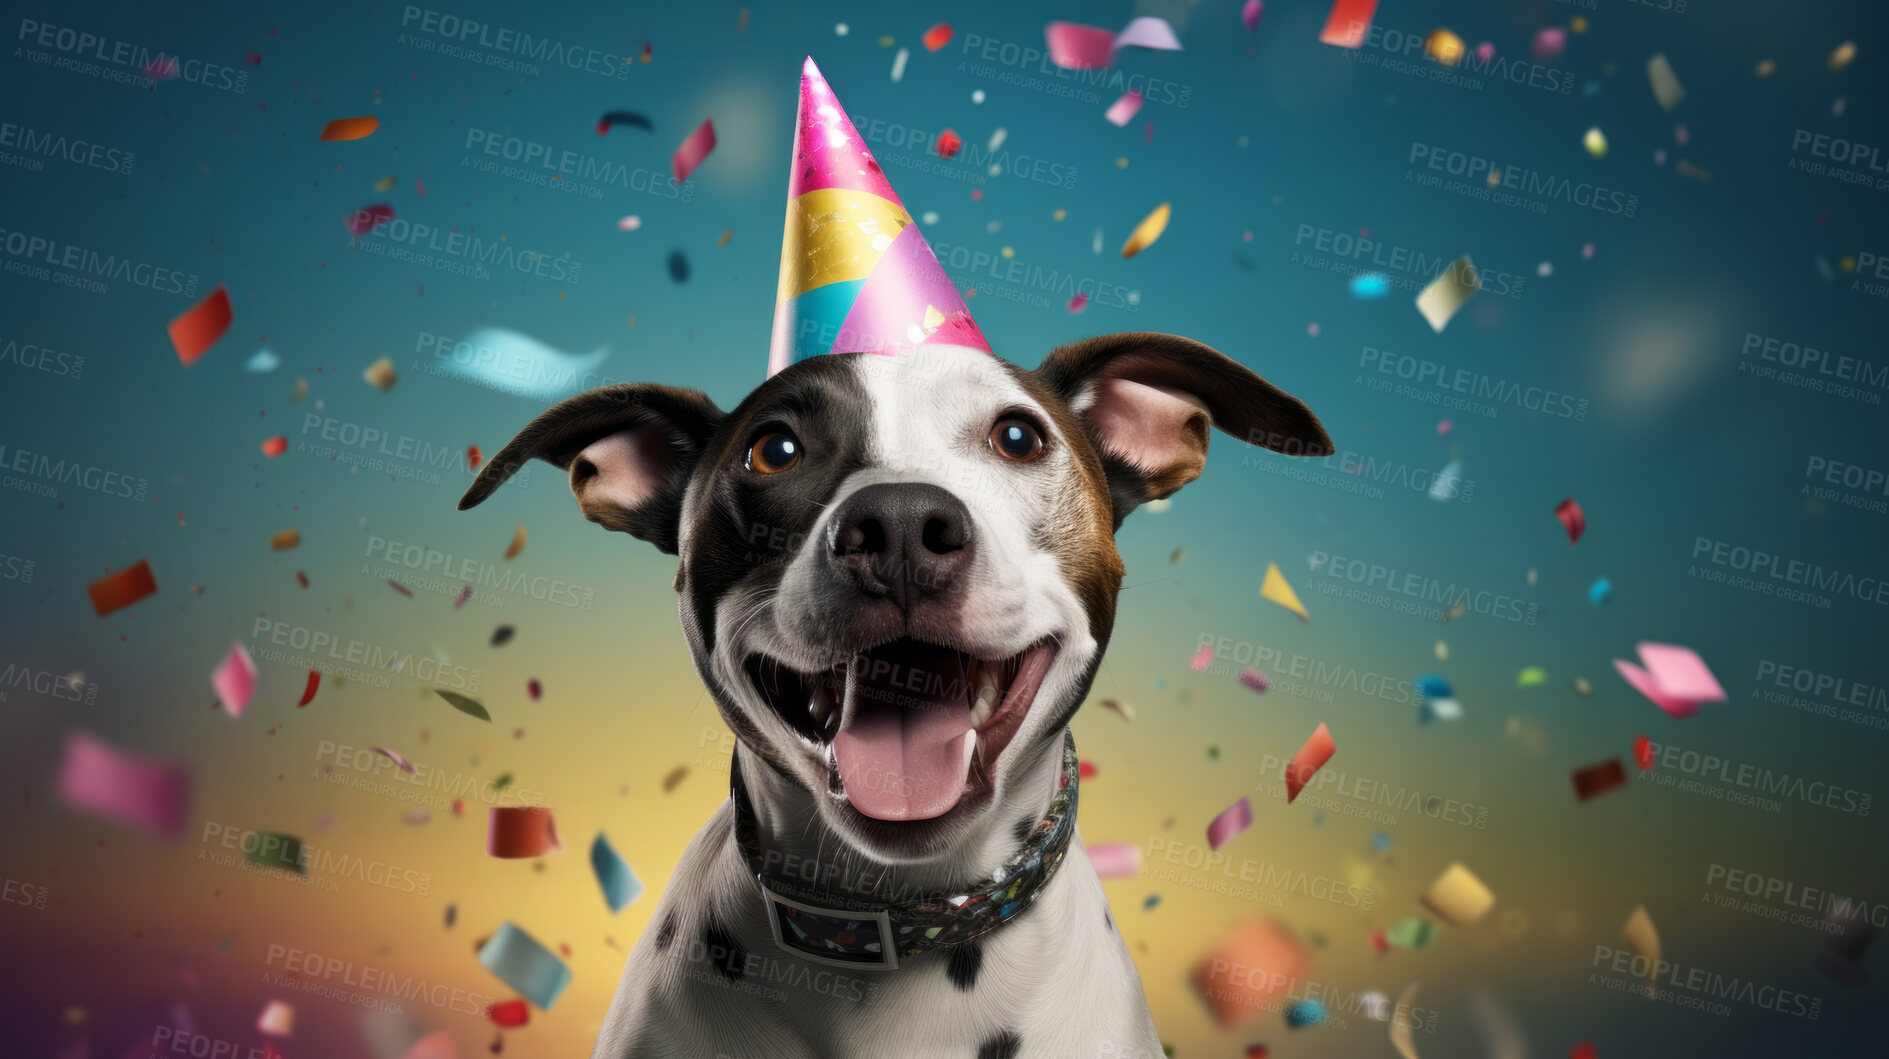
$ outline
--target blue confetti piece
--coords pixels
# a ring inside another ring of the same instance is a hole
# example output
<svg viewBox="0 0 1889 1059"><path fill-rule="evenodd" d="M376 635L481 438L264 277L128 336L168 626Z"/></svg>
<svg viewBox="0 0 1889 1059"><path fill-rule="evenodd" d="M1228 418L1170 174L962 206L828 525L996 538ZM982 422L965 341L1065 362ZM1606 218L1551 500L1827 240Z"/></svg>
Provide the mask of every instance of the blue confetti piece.
<svg viewBox="0 0 1889 1059"><path fill-rule="evenodd" d="M274 371L280 364L280 356L265 347L258 350L245 364L245 373L266 373Z"/></svg>
<svg viewBox="0 0 1889 1059"><path fill-rule="evenodd" d="M1373 272L1358 275L1350 281L1349 287L1352 297L1361 300L1371 300L1381 298L1387 295L1390 289L1388 276Z"/></svg>
<svg viewBox="0 0 1889 1059"><path fill-rule="evenodd" d="M571 981L571 971L559 958L529 935L507 921L478 952L479 962L508 985L547 1012Z"/></svg>
<svg viewBox="0 0 1889 1059"><path fill-rule="evenodd" d="M614 914L640 897L644 891L644 886L631 867L610 844L601 830L594 841L590 851L591 864L610 910Z"/></svg>
<svg viewBox="0 0 1889 1059"><path fill-rule="evenodd" d="M1594 582L1587 593L1591 603L1595 606L1601 606L1610 601L1613 591L1610 579L1603 577Z"/></svg>
<svg viewBox="0 0 1889 1059"><path fill-rule="evenodd" d="M1419 677L1414 683L1415 689L1422 697L1434 699L1452 697L1453 692L1450 684L1441 677L1433 674L1427 674Z"/></svg>
<svg viewBox="0 0 1889 1059"><path fill-rule="evenodd" d="M1288 1008L1285 1014L1287 1024L1292 1030L1320 1024L1326 1019L1326 1009L1319 1000L1308 999L1295 1003Z"/></svg>
<svg viewBox="0 0 1889 1059"><path fill-rule="evenodd" d="M1143 900L1143 907L1144 911L1149 911L1158 906L1161 902L1161 897L1157 894L1150 894Z"/></svg>
<svg viewBox="0 0 1889 1059"><path fill-rule="evenodd" d="M1374 832L1371 840L1374 851L1381 854L1389 851L1392 846L1392 837L1387 833L1381 830Z"/></svg>
<svg viewBox="0 0 1889 1059"><path fill-rule="evenodd" d="M554 400L602 384L595 374L609 353L605 347L586 354L564 353L528 335L503 328L483 328L449 347L437 346L433 350L439 373L503 393L543 400Z"/></svg>

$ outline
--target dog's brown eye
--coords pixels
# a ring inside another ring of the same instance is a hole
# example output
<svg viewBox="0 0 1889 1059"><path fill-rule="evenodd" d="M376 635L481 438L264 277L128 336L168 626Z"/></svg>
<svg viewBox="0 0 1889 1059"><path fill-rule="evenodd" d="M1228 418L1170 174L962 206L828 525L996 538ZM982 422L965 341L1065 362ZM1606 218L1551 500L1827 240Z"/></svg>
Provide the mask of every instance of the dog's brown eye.
<svg viewBox="0 0 1889 1059"><path fill-rule="evenodd" d="M790 434L783 432L771 432L756 439L748 451L747 465L749 469L765 474L775 474L788 470L798 462L801 454L800 442Z"/></svg>
<svg viewBox="0 0 1889 1059"><path fill-rule="evenodd" d="M1042 452L1044 445L1040 434L1033 425L1020 418L1006 418L998 422L993 428L990 435L990 443L993 449L1005 458L1018 462L1027 462L1036 458Z"/></svg>

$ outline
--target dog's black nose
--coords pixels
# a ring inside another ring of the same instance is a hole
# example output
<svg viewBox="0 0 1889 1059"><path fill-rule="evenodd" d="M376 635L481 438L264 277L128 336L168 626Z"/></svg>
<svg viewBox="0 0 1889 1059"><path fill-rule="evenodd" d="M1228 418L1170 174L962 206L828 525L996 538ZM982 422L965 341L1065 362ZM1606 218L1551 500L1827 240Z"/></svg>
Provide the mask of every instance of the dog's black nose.
<svg viewBox="0 0 1889 1059"><path fill-rule="evenodd" d="M974 545L970 512L954 494L940 487L922 482L869 485L850 495L829 522L829 559L869 595L892 598L905 608L920 598L945 594L971 561Z"/></svg>

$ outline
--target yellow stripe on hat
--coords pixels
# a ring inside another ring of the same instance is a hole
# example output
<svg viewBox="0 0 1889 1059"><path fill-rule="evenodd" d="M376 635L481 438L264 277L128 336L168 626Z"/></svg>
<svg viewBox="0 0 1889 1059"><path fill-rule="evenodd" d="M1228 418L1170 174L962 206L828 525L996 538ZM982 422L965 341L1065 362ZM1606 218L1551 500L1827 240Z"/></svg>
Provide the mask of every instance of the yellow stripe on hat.
<svg viewBox="0 0 1889 1059"><path fill-rule="evenodd" d="M786 215L777 302L786 302L810 290L832 283L866 278L892 242L913 220L899 205L869 192L849 189L829 188L806 192L790 203Z"/></svg>

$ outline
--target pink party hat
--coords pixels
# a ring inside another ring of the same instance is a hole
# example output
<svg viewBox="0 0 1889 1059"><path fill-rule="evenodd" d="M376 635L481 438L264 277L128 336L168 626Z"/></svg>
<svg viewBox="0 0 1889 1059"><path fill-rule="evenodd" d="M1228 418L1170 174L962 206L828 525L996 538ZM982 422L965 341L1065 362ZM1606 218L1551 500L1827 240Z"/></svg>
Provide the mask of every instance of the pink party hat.
<svg viewBox="0 0 1889 1059"><path fill-rule="evenodd" d="M810 56L803 65L769 368L770 376L799 360L820 354L862 352L894 355L927 345L959 346L990 353L990 347L959 294Z"/></svg>

